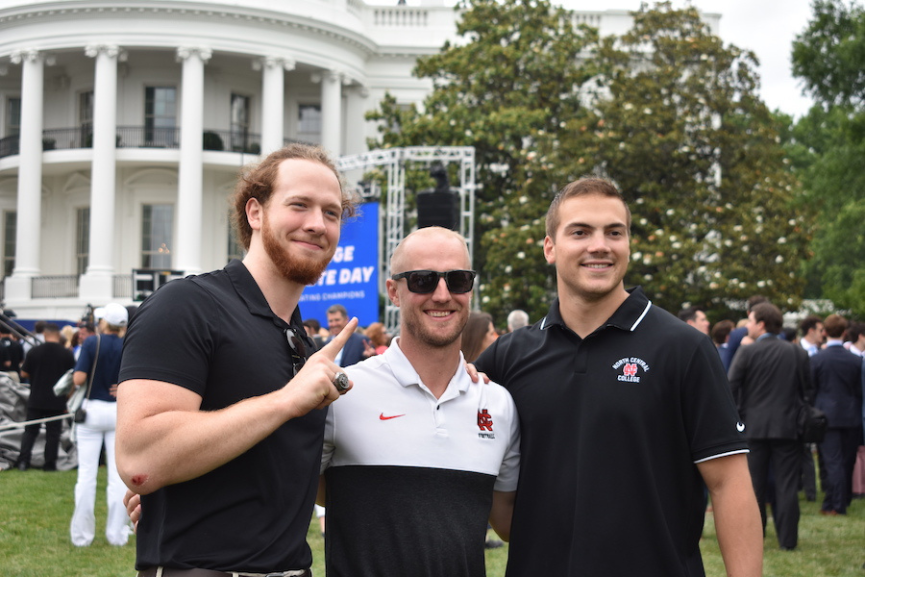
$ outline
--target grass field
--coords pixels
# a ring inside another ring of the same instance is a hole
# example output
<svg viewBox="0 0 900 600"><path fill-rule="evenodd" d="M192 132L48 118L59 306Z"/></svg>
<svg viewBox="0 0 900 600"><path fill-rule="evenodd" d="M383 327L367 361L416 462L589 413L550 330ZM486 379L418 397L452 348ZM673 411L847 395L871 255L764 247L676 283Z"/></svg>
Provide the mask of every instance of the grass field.
<svg viewBox="0 0 900 600"><path fill-rule="evenodd" d="M97 503L97 533L93 544L85 549L71 546L68 533L73 504L73 491L76 478L76 471L48 473L38 470L0 472L0 576L52 577L75 576L134 577L134 538L124 547L111 547L104 537L106 468L101 468L98 480ZM819 514L819 503L808 502L801 497L801 517L798 549L792 553L779 550L771 519L765 544L764 575L772 577L798 576L849 577L865 575L865 499L853 500L846 517L826 517ZM701 547L708 576L724 576L724 569L716 542L713 515L708 513ZM324 543L315 518L310 525L307 538L314 555L314 575L324 576ZM487 572L491 576L504 576L508 546L486 551Z"/></svg>

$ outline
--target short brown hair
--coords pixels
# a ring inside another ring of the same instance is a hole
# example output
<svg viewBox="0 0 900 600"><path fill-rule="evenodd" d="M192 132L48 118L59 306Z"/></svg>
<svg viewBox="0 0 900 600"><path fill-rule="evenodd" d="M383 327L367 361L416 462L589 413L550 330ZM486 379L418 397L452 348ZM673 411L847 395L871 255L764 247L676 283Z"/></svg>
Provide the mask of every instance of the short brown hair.
<svg viewBox="0 0 900 600"><path fill-rule="evenodd" d="M559 208L563 201L573 197L596 196L620 199L625 207L627 216L627 225L629 232L631 227L631 213L627 204L616 186L610 180L596 177L585 177L570 183L563 188L553 199L546 215L546 235L554 240L556 232L559 225Z"/></svg>
<svg viewBox="0 0 900 600"><path fill-rule="evenodd" d="M768 302L768 297L761 295L755 295L750 297L747 302L748 310L749 312L755 305Z"/></svg>
<svg viewBox="0 0 900 600"><path fill-rule="evenodd" d="M861 335L865 336L865 326L864 322L853 321L848 323L847 331L845 333L845 339L855 344Z"/></svg>
<svg viewBox="0 0 900 600"><path fill-rule="evenodd" d="M343 305L339 304L334 304L327 308L326 314L341 314L344 318L348 318L348 314L347 310Z"/></svg>
<svg viewBox="0 0 900 600"><path fill-rule="evenodd" d="M755 315L756 322L765 322L765 328L766 332L775 335L779 334L782 330L783 324L783 316L781 310L772 304L767 302L763 302L753 306L750 312Z"/></svg>
<svg viewBox="0 0 900 600"><path fill-rule="evenodd" d="M712 327L711 334L714 342L718 344L722 344L726 343L729 335L735 326L734 322L726 319L718 322Z"/></svg>
<svg viewBox="0 0 900 600"><path fill-rule="evenodd" d="M262 207L268 202L274 188L280 164L287 159L301 159L319 163L327 167L335 174L341 191L342 223L354 216L358 200L345 191L344 183L340 174L326 151L320 146L305 144L290 144L269 154L259 163L249 167L243 172L235 192L232 208L231 222L241 244L245 250L249 249L252 231L246 216L246 205L250 198L255 198Z"/></svg>
<svg viewBox="0 0 900 600"><path fill-rule="evenodd" d="M825 318L824 322L823 322L826 334L828 338L837 339L841 339L847 327L848 323L846 318L836 314L831 314Z"/></svg>

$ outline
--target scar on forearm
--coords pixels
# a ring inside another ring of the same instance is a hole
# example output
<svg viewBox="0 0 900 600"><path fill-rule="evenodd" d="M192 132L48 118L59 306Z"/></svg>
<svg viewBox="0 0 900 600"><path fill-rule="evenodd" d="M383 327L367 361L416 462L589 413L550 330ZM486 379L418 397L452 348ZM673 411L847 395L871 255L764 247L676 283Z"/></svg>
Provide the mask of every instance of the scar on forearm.
<svg viewBox="0 0 900 600"><path fill-rule="evenodd" d="M133 485L139 486L144 484L147 480L147 476L145 475L136 475L132 477L131 481Z"/></svg>

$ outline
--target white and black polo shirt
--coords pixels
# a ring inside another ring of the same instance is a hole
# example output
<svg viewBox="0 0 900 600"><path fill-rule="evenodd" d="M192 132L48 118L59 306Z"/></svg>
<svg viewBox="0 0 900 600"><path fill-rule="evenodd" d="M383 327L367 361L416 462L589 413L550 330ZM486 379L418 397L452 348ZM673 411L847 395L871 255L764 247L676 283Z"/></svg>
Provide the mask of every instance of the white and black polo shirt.
<svg viewBox="0 0 900 600"><path fill-rule="evenodd" d="M456 375L440 398L433 397L395 341L384 354L346 368L355 387L328 408L322 463L327 488L326 571L328 576L484 576L484 538L494 491L514 491L517 485L519 460L517 415L510 394L498 384L472 383L461 355Z"/></svg>

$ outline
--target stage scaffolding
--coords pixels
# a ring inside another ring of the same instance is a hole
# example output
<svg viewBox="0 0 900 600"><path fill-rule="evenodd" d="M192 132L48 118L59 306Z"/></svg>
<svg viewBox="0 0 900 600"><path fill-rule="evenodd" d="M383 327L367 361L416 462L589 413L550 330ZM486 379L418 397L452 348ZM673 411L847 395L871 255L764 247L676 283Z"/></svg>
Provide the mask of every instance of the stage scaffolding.
<svg viewBox="0 0 900 600"><path fill-rule="evenodd" d="M475 189L475 153L473 147L442 146L419 146L379 150L353 155L342 156L337 161L337 168L343 173L360 171L362 175L375 168L380 168L387 177L387 203L384 211L380 230L379 277L379 291L384 294L384 282L390 275L389 260L396 246L409 232L405 230L405 211L406 171L408 163L442 164L445 168L454 163L459 166L454 173L448 169L448 174L456 178L450 180L451 188L460 196L460 215L459 232L466 241L470 254L473 255ZM392 334L399 334L399 309L386 300L384 319L385 328ZM478 308L478 290L476 285L474 297L474 308Z"/></svg>

